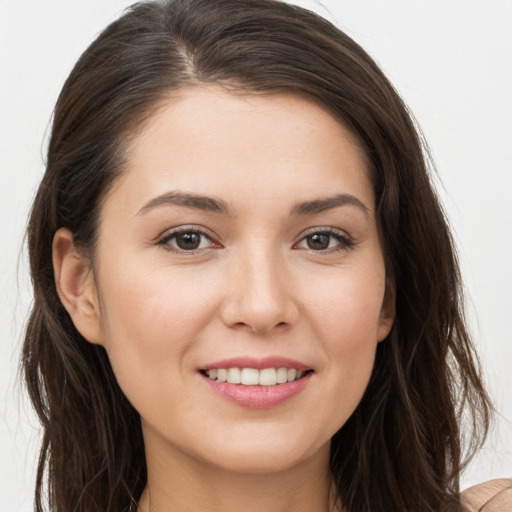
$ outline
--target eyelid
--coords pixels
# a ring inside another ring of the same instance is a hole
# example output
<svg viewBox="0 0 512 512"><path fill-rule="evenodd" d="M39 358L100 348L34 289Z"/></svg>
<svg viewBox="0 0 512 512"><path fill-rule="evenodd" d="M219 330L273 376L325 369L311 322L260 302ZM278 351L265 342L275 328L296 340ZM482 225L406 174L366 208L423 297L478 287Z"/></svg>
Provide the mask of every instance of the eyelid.
<svg viewBox="0 0 512 512"><path fill-rule="evenodd" d="M223 246L217 241L217 237L211 233L211 231L199 225L181 225L167 230L157 238L155 245L162 246L165 250L179 254L192 255L213 248L219 248ZM205 237L212 242L210 247L192 250L188 251L179 249L168 244L170 240L180 234L189 232L193 232Z"/></svg>
<svg viewBox="0 0 512 512"><path fill-rule="evenodd" d="M312 234L323 233L327 233L342 236L348 239L352 239L348 232L344 230L330 226L315 226L310 228L309 228L304 231L300 234L299 239L301 239Z"/></svg>
<svg viewBox="0 0 512 512"><path fill-rule="evenodd" d="M167 230L156 239L156 245L161 246L166 250L177 254L192 255L201 252L207 251L213 248L217 249L222 247L217 238L212 232L203 226L190 224L192 225L181 225ZM315 226L304 231L293 245L293 249L302 249L296 247L309 236L316 234L326 234L338 239L340 247L336 247L320 250L316 250L309 248L301 248L319 254L328 254L332 252L339 252L352 249L358 243L345 231L337 228L325 226ZM171 246L168 242L175 237L183 233L194 232L208 239L211 243L210 247L205 247L192 250L186 250Z"/></svg>
<svg viewBox="0 0 512 512"><path fill-rule="evenodd" d="M338 252L352 249L358 243L345 231L337 228L325 226L317 226L309 229L300 234L300 238L294 244L294 248L309 236L316 234L326 234L334 237L338 239L343 246L339 248L333 248L322 250L317 250L304 248L304 250L308 250L314 253L323 254L327 254L333 252Z"/></svg>

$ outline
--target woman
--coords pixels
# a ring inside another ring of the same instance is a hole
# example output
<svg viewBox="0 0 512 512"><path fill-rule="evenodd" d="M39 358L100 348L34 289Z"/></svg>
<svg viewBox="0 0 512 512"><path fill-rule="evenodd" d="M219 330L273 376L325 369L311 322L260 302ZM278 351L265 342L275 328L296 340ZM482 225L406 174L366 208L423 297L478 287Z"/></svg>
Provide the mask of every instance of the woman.
<svg viewBox="0 0 512 512"><path fill-rule="evenodd" d="M46 173L35 201L29 225L29 247L35 299L24 346L25 374L31 396L45 429L35 498L42 510L44 473L48 469L49 504L54 511L276 510L417 511L461 511L458 479L465 462L461 452L460 422L465 405L475 427L471 446L478 446L486 434L491 406L481 383L462 312L459 277L450 234L430 182L420 140L403 103L376 65L356 43L324 20L304 10L270 0L177 0L138 4L106 29L83 55L67 80L56 107Z"/></svg>

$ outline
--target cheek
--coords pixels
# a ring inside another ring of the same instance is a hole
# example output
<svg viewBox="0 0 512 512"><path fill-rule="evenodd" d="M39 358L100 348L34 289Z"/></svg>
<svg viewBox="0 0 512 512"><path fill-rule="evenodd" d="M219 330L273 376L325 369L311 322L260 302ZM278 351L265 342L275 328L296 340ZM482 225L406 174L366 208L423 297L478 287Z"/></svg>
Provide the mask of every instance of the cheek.
<svg viewBox="0 0 512 512"><path fill-rule="evenodd" d="M330 436L334 435L347 421L356 409L362 398L368 385L373 370L377 345L377 327L380 308L378 303L371 299L356 286L352 288L347 285L342 293L334 294L335 299L319 311L315 325L322 334L319 339L323 340L322 350L327 355L323 369L326 380L326 391L322 409L326 427Z"/></svg>
<svg viewBox="0 0 512 512"><path fill-rule="evenodd" d="M126 262L115 265L105 265L109 270L108 274L100 276L100 298L106 306L104 316L107 322L107 327L115 323L116 330L126 330L132 335L144 338L144 332L163 330L161 334L179 338L181 330L200 325L205 316L212 307L213 288L204 272L190 267L175 267L149 262L144 265L136 261L131 264ZM150 343L157 342L160 337L154 340L146 339ZM117 334L112 328L110 334Z"/></svg>
<svg viewBox="0 0 512 512"><path fill-rule="evenodd" d="M342 389L344 401L348 409L355 408L365 390L373 368L376 349L378 342L382 303L384 292L384 271L379 268L354 268L338 272L335 278L325 280L322 286L309 287L315 291L309 294L309 301L305 309L309 314L310 324L315 331L311 334L322 343L317 348L324 353L324 364L328 371L335 399Z"/></svg>
<svg viewBox="0 0 512 512"><path fill-rule="evenodd" d="M380 323L385 284L384 272L374 268L366 268L362 266L345 268L325 278L322 282L306 283L309 293L302 292L302 296L307 298L307 302L303 309L311 314L312 324L328 339L334 343L333 349L354 349L356 352L362 341L366 340L373 345L377 340L377 334Z"/></svg>
<svg viewBox="0 0 512 512"><path fill-rule="evenodd" d="M205 277L184 269L156 268L148 265L149 270L125 263L124 265L110 266L111 272L100 277L99 295L102 306L102 326L104 334L104 344L117 377L121 385L124 380L133 380L133 375L139 375L142 379L147 373L146 384L155 379L148 379L161 373L165 381L169 372L169 361L173 362L173 372L180 372L182 364L186 362L185 356L204 327L211 319L216 307L214 294L211 286L205 286Z"/></svg>

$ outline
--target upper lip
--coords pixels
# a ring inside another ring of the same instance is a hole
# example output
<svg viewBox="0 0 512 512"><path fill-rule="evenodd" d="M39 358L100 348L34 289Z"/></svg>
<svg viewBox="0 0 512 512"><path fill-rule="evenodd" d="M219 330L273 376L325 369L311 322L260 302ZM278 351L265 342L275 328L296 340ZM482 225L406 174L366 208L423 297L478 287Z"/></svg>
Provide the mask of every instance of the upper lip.
<svg viewBox="0 0 512 512"><path fill-rule="evenodd" d="M202 370L236 368L252 368L260 370L267 368L285 368L306 371L311 369L311 367L296 360L281 356L276 355L262 358L256 358L247 356L243 356L219 360L205 365L201 367Z"/></svg>

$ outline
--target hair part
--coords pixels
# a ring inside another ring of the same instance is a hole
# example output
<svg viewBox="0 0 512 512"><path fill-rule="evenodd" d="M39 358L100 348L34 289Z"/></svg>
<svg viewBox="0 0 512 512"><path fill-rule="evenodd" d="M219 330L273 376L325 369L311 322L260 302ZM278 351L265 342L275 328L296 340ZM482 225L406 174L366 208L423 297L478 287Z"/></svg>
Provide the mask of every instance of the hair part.
<svg viewBox="0 0 512 512"><path fill-rule="evenodd" d="M324 19L308 11L276 0L170 0L137 3L104 30L80 58L63 87L55 109L46 170L35 200L28 225L28 245L35 300L26 331L22 362L29 394L43 426L43 439L37 474L36 511L43 512L46 499L54 512L90 512L125 509L138 500L147 481L140 418L119 387L103 347L90 344L79 334L57 295L52 264L52 237L60 227L71 229L76 246L93 259L101 204L125 167L131 141L168 95L186 86L217 84L236 94L300 94L323 106L355 135L367 155L377 204L377 217L389 276L394 284L397 319L389 337L379 344L371 380L360 405L332 440L331 467L340 500L350 512L460 511L459 476L464 466L460 429L463 411L469 414L473 428L468 458L481 443L488 429L491 406L480 377L476 356L464 319L462 287L452 237L430 181L425 148L404 103L375 63L359 45Z"/></svg>

